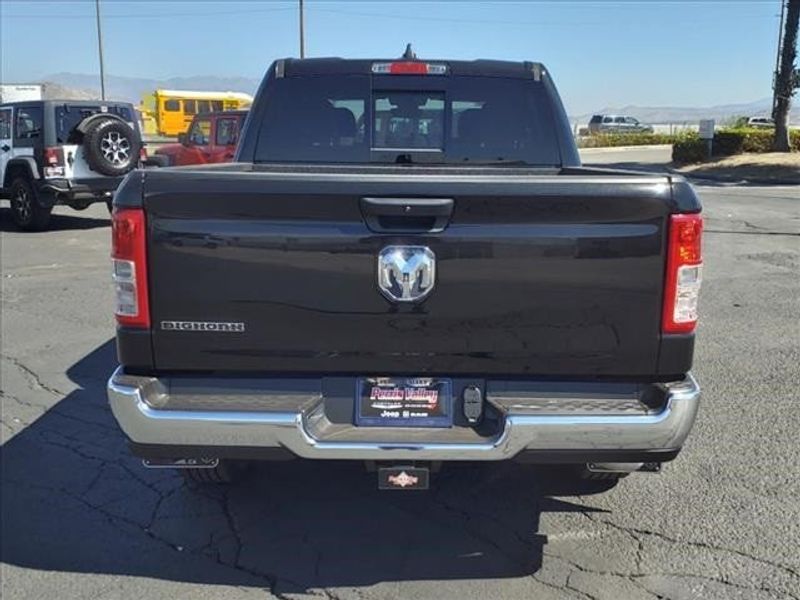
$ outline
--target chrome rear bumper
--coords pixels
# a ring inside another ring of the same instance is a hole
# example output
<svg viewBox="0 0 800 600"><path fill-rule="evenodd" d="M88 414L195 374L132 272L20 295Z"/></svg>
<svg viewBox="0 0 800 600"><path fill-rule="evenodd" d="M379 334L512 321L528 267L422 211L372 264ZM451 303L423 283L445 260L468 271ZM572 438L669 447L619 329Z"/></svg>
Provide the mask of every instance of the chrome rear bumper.
<svg viewBox="0 0 800 600"><path fill-rule="evenodd" d="M680 381L663 384L664 401L658 411L610 410L608 404L598 403L598 409L592 411L590 402L580 400L582 409L559 412L550 406L544 411L494 403L502 415L502 425L496 435L481 438L469 428L433 429L344 427L330 422L325 415L322 398L313 394L293 401L292 408L278 398L270 410L179 410L156 408L169 405L165 387L156 378L125 375L119 368L109 380L107 390L111 409L125 434L137 445L219 448L234 447L263 448L283 448L300 457L312 459L447 461L451 460L486 461L510 459L525 451L585 453L639 451L644 452L674 451L681 448L695 420L700 396L699 386L691 375Z"/></svg>

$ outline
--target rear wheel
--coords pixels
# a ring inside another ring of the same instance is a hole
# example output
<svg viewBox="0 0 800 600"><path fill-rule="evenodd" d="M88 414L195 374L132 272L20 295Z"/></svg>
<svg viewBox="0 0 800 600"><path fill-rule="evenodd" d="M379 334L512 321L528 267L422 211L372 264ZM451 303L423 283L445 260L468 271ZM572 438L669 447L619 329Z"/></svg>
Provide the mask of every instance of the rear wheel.
<svg viewBox="0 0 800 600"><path fill-rule="evenodd" d="M194 483L205 484L231 484L241 480L247 469L247 464L240 461L220 460L216 466L212 468L185 468L180 470L186 481Z"/></svg>
<svg viewBox="0 0 800 600"><path fill-rule="evenodd" d="M29 231L40 231L46 229L49 223L52 210L52 207L43 207L40 203L40 196L27 177L17 177L12 181L10 199L12 218L16 226L22 230Z"/></svg>

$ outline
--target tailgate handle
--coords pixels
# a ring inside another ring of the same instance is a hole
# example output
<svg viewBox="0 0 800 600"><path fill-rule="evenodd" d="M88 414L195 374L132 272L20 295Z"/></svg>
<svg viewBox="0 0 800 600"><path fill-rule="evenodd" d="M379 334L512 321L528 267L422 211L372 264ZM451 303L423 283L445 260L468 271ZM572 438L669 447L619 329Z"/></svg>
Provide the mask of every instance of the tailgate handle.
<svg viewBox="0 0 800 600"><path fill-rule="evenodd" d="M452 215L454 204L453 199L433 198L381 198L363 197L360 203L362 214L369 229L375 232L388 233L437 233L443 231L448 224Z"/></svg>

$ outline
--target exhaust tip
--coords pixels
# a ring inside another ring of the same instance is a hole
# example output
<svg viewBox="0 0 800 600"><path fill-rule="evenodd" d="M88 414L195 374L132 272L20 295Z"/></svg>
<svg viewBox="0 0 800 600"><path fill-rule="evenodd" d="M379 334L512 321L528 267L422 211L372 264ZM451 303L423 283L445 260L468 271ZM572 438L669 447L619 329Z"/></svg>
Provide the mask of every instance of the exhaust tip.
<svg viewBox="0 0 800 600"><path fill-rule="evenodd" d="M159 458L143 459L142 463L144 467L152 469L165 468L170 468L212 469L218 466L219 462L219 458L210 458L206 457L198 458Z"/></svg>
<svg viewBox="0 0 800 600"><path fill-rule="evenodd" d="M621 473L644 472L657 473L661 471L661 462L633 463L609 462L607 463L588 463L586 466L587 470L594 473Z"/></svg>

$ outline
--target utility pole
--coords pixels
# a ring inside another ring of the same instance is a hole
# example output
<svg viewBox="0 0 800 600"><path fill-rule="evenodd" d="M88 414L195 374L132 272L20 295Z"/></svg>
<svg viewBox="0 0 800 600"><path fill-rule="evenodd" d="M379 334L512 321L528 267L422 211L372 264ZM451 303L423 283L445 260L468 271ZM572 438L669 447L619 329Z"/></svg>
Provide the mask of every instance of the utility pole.
<svg viewBox="0 0 800 600"><path fill-rule="evenodd" d="M304 37L304 0L299 0L299 26L300 48L300 57L301 59L305 58Z"/></svg>
<svg viewBox="0 0 800 600"><path fill-rule="evenodd" d="M786 0L786 15L780 51L780 64L776 74L774 93L774 100L775 136L773 144L773 150L781 152L790 152L788 121L791 99L798 86L798 72L795 66L795 61L797 54L798 28L800 21L800 0Z"/></svg>
<svg viewBox="0 0 800 600"><path fill-rule="evenodd" d="M106 98L105 91L105 78L104 67L103 50L101 26L100 7L100 0L95 0L97 33L100 76L101 98L104 102Z"/></svg>

